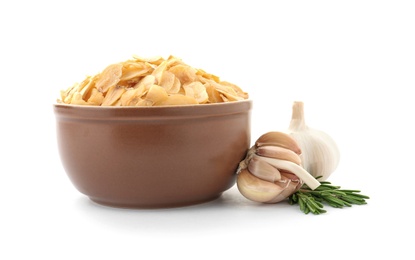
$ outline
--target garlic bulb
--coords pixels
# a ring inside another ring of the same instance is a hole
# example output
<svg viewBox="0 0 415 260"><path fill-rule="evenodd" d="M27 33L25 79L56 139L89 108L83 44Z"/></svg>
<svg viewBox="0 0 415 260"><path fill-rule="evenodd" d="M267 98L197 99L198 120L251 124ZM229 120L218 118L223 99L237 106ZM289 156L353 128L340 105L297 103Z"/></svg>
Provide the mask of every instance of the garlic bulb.
<svg viewBox="0 0 415 260"><path fill-rule="evenodd" d="M334 140L326 133L309 127L305 124L304 111L304 103L298 101L293 103L292 114L292 118L289 126L288 133L296 140L302 151L301 158L303 168L313 176L316 177L322 176L318 180L326 180L336 169L339 163L340 155L338 147Z"/></svg>
<svg viewBox="0 0 415 260"><path fill-rule="evenodd" d="M268 203L276 203L285 199L298 190L305 183L312 189L316 188L321 184L301 166L301 148L291 136L282 132L268 132L260 137L249 150L246 157L240 164L237 173L237 186L241 194L247 198L254 201Z"/></svg>

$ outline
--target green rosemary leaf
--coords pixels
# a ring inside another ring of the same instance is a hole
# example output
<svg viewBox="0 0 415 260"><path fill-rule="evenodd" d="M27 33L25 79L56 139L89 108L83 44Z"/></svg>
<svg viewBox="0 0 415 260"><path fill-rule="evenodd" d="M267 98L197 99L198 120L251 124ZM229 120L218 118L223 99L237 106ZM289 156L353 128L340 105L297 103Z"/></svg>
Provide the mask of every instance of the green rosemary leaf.
<svg viewBox="0 0 415 260"><path fill-rule="evenodd" d="M308 207L306 207L302 210L305 214L309 214L310 210Z"/></svg>
<svg viewBox="0 0 415 260"><path fill-rule="evenodd" d="M321 209L324 207L322 203L316 200L312 195L308 193L298 192L297 195L300 206L300 210L307 214L311 212L313 214L320 214L325 212L325 210Z"/></svg>
<svg viewBox="0 0 415 260"><path fill-rule="evenodd" d="M307 204L313 207L314 208L318 208L320 207L319 204L318 205L312 197L307 200Z"/></svg>
<svg viewBox="0 0 415 260"><path fill-rule="evenodd" d="M290 198L293 202L297 202L298 201L298 197L296 193L294 193Z"/></svg>
<svg viewBox="0 0 415 260"><path fill-rule="evenodd" d="M343 206L343 204L339 204L336 202L334 202L330 200L325 200L325 203L334 208L342 208Z"/></svg>
<svg viewBox="0 0 415 260"><path fill-rule="evenodd" d="M318 199L319 200L315 199L314 203L316 203L319 208L323 208L324 207L323 203L319 202L322 201L319 197Z"/></svg>
<svg viewBox="0 0 415 260"><path fill-rule="evenodd" d="M368 199L371 197L362 194L351 192L350 192L346 190L339 190L348 194L348 196L352 196L358 198L364 199Z"/></svg>
<svg viewBox="0 0 415 260"><path fill-rule="evenodd" d="M350 190L342 189L341 191L345 192L346 193L359 193L362 191L358 190Z"/></svg>
<svg viewBox="0 0 415 260"><path fill-rule="evenodd" d="M366 198L359 196L354 195L356 194L347 194L343 197L347 197L358 201L365 201Z"/></svg>
<svg viewBox="0 0 415 260"><path fill-rule="evenodd" d="M305 207L306 209L305 204L305 203L302 197L299 197L298 204L299 202L300 210L304 212L305 212Z"/></svg>
<svg viewBox="0 0 415 260"><path fill-rule="evenodd" d="M328 191L322 191L321 194L323 196L330 195L338 197L339 196L347 196L347 194L346 193L339 190L330 190Z"/></svg>
<svg viewBox="0 0 415 260"><path fill-rule="evenodd" d="M330 190L334 189L338 189L341 187L339 186L335 186L328 184L322 184L315 190L321 190L325 189L323 190L332 189Z"/></svg>
<svg viewBox="0 0 415 260"><path fill-rule="evenodd" d="M359 205L368 204L363 200L357 200L352 198L348 196L345 196L340 198L345 201L350 203L351 204Z"/></svg>
<svg viewBox="0 0 415 260"><path fill-rule="evenodd" d="M320 213L326 213L327 211L322 208L320 208Z"/></svg>
<svg viewBox="0 0 415 260"><path fill-rule="evenodd" d="M306 204L307 207L311 213L316 214L317 213L317 209L309 202L307 203Z"/></svg>
<svg viewBox="0 0 415 260"><path fill-rule="evenodd" d="M332 195L328 195L323 197L326 201L329 201L334 204L336 204L340 207L347 206L349 206L350 208L351 204L345 201L344 201L337 197Z"/></svg>
<svg viewBox="0 0 415 260"><path fill-rule="evenodd" d="M325 185L323 184L327 184L331 185L331 183L327 181L320 181L320 184Z"/></svg>

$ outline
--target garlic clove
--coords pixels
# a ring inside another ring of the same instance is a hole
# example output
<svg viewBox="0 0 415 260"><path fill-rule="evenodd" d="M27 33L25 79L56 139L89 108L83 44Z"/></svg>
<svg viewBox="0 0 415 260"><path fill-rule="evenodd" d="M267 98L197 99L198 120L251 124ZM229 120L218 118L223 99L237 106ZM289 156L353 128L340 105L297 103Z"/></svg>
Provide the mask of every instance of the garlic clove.
<svg viewBox="0 0 415 260"><path fill-rule="evenodd" d="M313 190L320 186L320 182L318 181L309 173L302 167L294 163L289 161L272 158L266 157L261 157L261 159L267 162L271 165L281 170L285 170L290 172L294 174L300 178L306 184ZM254 155L254 159L257 156L259 155Z"/></svg>
<svg viewBox="0 0 415 260"><path fill-rule="evenodd" d="M267 145L269 146L261 146L256 149L256 154L262 156L274 158L284 160L290 161L296 164L301 165L301 161L300 156L291 150L282 147L276 146L271 146Z"/></svg>
<svg viewBox="0 0 415 260"><path fill-rule="evenodd" d="M266 181L259 178L251 174L247 169L243 169L237 176L237 186L241 194L248 199L253 201L260 202L265 202L270 201L277 196L283 191L283 188L271 182Z"/></svg>
<svg viewBox="0 0 415 260"><path fill-rule="evenodd" d="M281 132L268 132L259 137L255 144L257 147L266 146L277 146L285 148L291 150L297 154L301 154L301 148L297 143L295 139L294 139L289 135L285 133Z"/></svg>
<svg viewBox="0 0 415 260"><path fill-rule="evenodd" d="M263 160L259 158L252 158L248 165L248 169L250 173L259 178L266 181L273 182L273 183L280 179L281 179L281 174L279 170Z"/></svg>
<svg viewBox="0 0 415 260"><path fill-rule="evenodd" d="M288 131L289 134L296 140L302 151L301 158L303 168L315 177L320 177L320 180L325 181L336 169L340 160L340 153L337 145L333 139L325 132L308 127L305 122L304 111L304 103L299 101L293 103L292 113L292 117Z"/></svg>
<svg viewBox="0 0 415 260"><path fill-rule="evenodd" d="M299 180L295 182L291 180L288 180L283 191L278 195L271 200L266 202L267 203L277 203L284 200L294 193L301 187L302 183L300 180Z"/></svg>

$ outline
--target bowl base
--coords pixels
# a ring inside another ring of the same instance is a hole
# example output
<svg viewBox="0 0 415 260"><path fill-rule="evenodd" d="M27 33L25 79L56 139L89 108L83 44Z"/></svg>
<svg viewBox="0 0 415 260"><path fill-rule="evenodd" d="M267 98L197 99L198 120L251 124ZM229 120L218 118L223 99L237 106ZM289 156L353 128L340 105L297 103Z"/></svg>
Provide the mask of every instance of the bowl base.
<svg viewBox="0 0 415 260"><path fill-rule="evenodd" d="M152 204L134 203L119 203L103 200L99 198L95 198L89 197L90 200L100 205L116 208L133 209L162 209L183 207L196 205L206 203L217 199L223 194L221 193L214 196L199 200L190 201L173 203L156 203Z"/></svg>

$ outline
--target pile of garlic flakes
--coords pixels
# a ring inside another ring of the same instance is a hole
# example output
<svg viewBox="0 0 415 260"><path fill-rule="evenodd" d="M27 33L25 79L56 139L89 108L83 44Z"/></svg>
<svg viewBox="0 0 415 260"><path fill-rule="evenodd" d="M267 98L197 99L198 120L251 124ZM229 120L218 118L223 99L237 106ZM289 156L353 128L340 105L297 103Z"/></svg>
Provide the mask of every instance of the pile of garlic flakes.
<svg viewBox="0 0 415 260"><path fill-rule="evenodd" d="M181 59L171 56L166 59L159 57L149 59L133 56L133 59L110 65L101 72L93 76L88 76L81 83L77 83L66 90L61 91L61 99L56 102L61 103L79 105L108 106L152 106L175 105L205 104L236 101L243 100L248 98L248 94L239 87L234 84L224 81L220 81L219 77L208 73L200 69L194 68L184 63Z"/></svg>

